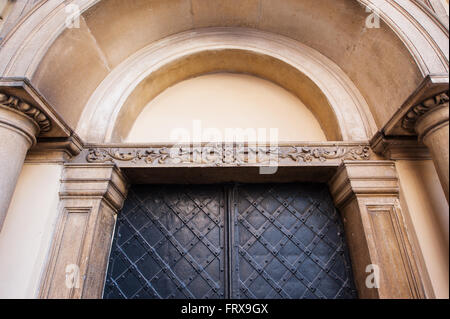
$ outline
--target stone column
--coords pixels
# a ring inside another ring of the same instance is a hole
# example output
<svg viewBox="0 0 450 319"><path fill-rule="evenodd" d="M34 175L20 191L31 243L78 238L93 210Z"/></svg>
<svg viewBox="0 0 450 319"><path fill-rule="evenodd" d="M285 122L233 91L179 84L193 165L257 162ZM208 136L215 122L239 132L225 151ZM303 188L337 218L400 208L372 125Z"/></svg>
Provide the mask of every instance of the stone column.
<svg viewBox="0 0 450 319"><path fill-rule="evenodd" d="M428 148L432 156L437 172L447 200L449 200L449 98L447 93L443 93L433 98L427 100L413 108L407 115L403 122L403 127L415 130L419 137L419 141L423 142Z"/></svg>
<svg viewBox="0 0 450 319"><path fill-rule="evenodd" d="M40 298L47 299L98 299L102 298L106 273L117 213L121 208L126 197L127 189L127 183L125 178L115 166L110 164L65 164L60 193L60 217L53 240L52 250L43 283L40 292Z"/></svg>
<svg viewBox="0 0 450 319"><path fill-rule="evenodd" d="M26 103L15 97L0 93L0 231L1 231L19 175L21 171L27 151L36 143L36 137L40 131L47 131L50 127L50 123L46 116L36 108Z"/></svg>
<svg viewBox="0 0 450 319"><path fill-rule="evenodd" d="M351 257L356 284L360 299L412 299L425 297L422 281L419 274L412 249L408 238L399 197L399 184L394 162L388 161L368 161L360 162L344 162L329 184L335 203L342 215Z"/></svg>

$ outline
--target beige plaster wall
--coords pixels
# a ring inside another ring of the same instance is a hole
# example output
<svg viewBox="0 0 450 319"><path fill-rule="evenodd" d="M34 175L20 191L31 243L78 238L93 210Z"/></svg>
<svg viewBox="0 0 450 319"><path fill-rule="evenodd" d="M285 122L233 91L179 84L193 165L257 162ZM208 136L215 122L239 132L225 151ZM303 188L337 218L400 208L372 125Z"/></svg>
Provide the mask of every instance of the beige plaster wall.
<svg viewBox="0 0 450 319"><path fill-rule="evenodd" d="M8 16L12 8L12 2L9 0L0 0L0 33Z"/></svg>
<svg viewBox="0 0 450 319"><path fill-rule="evenodd" d="M203 134L203 141L209 141L206 129L216 128L222 137L221 141L226 140L226 129L254 129L255 134L260 127L266 129L268 140L271 127L278 129L278 137L280 142L298 141L326 141L327 139L319 123L311 112L298 98L284 89L266 80L243 74L217 73L198 77L181 82L167 89L148 104L140 114L131 130L126 142L137 143L180 142L179 138L171 140L177 130L182 129L189 133L190 140L182 140L190 143L194 134L194 121L200 121ZM248 137L249 142L257 141L253 138Z"/></svg>
<svg viewBox="0 0 450 319"><path fill-rule="evenodd" d="M52 236L57 218L58 195L62 166L54 164L45 165L31 164L25 164L19 179L0 237L0 298L36 298L42 274L49 251Z"/></svg>
<svg viewBox="0 0 450 319"><path fill-rule="evenodd" d="M430 277L432 288L437 298L449 299L449 207L444 194L432 161L397 161L397 167L400 180L402 198L407 204L410 220L415 232L418 245L423 255L423 262Z"/></svg>

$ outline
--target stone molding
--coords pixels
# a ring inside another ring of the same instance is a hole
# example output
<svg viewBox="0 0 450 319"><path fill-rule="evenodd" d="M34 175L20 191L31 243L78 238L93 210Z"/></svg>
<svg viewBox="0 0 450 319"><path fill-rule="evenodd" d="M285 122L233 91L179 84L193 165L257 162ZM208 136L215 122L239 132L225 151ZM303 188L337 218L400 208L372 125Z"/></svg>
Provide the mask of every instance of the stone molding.
<svg viewBox="0 0 450 319"><path fill-rule="evenodd" d="M252 146L236 144L219 144L205 146L141 147L127 146L126 144L114 146L88 146L80 155L76 162L99 163L113 163L121 167L161 167L194 166L217 167L228 167L271 165L292 166L323 165L339 165L345 160L370 160L372 152L368 144L336 143L322 143L286 146L273 147L269 146Z"/></svg>
<svg viewBox="0 0 450 319"><path fill-rule="evenodd" d="M449 144L448 140L449 106L448 74L442 76L436 75L427 77L378 134L372 139L371 144L375 152L391 159L403 159L414 160L427 159L429 153L434 163L445 194L448 202L449 194L448 180L449 172L449 159L448 150ZM427 146L428 152L421 146L423 145ZM402 141L412 139L406 144ZM417 144L412 140L417 139Z"/></svg>
<svg viewBox="0 0 450 319"><path fill-rule="evenodd" d="M424 77L434 74L447 74L447 85L448 83L448 73L449 69L448 48L444 43L448 42L448 27L444 26L438 18L421 2L417 0L406 1L396 0L357 0L370 8L376 8L377 12L383 20L386 23L397 33L413 56ZM429 53L433 52L431 57Z"/></svg>
<svg viewBox="0 0 450 319"><path fill-rule="evenodd" d="M73 135L74 133L71 127L65 122L54 108L31 82L25 78L8 78L0 77L0 94L6 95L8 101L10 96L19 100L19 102L12 101L13 106L9 109L16 109L13 105L23 103L28 104L32 109L28 110L30 118L37 123L35 116L45 116L51 125L47 126L45 122L41 123L46 125L42 127L39 133L39 138L51 139L52 138L67 138ZM41 114L37 115L39 111Z"/></svg>
<svg viewBox="0 0 450 319"><path fill-rule="evenodd" d="M355 280L361 298L402 299L420 299L425 298L423 282L420 276L416 260L408 235L399 197L399 184L394 161L369 161L367 162L345 162L329 183L330 189L337 207L341 212L343 218L355 275ZM379 287L371 288L367 286L366 281L369 274L366 269L370 265L375 265L379 267L380 273Z"/></svg>
<svg viewBox="0 0 450 319"><path fill-rule="evenodd" d="M68 138L43 138L39 139L38 143L34 147L30 149L25 160L26 163L63 163L70 162L70 160L78 155L82 152L84 143L75 135Z"/></svg>
<svg viewBox="0 0 450 319"><path fill-rule="evenodd" d="M375 153L380 155L389 160L431 160L432 158L430 153L427 147L418 141L416 137L411 137L407 136L403 137L388 137L379 132L373 138L370 143L371 147Z"/></svg>
<svg viewBox="0 0 450 319"><path fill-rule="evenodd" d="M60 193L60 215L53 240L51 252L45 275L42 282L39 297L47 299L84 299L101 298L107 269L109 253L115 226L115 216L122 206L127 194L128 183L123 174L113 165L76 165L66 164L64 168ZM73 280L68 282L67 276L72 276Z"/></svg>
<svg viewBox="0 0 450 319"><path fill-rule="evenodd" d="M20 98L2 93L0 93L0 105L11 108L20 112L24 114L31 119L37 123L39 127L41 132L45 133L51 130L51 123L48 117L36 107L32 106L32 105L21 100Z"/></svg>
<svg viewBox="0 0 450 319"><path fill-rule="evenodd" d="M399 196L399 191L398 177L395 168L395 163L388 161L349 162L347 160L338 170L335 176L330 182L330 190L334 197L336 205L339 207L345 206L348 200L352 200L355 196L364 195L369 195L378 194L395 197Z"/></svg>
<svg viewBox="0 0 450 319"><path fill-rule="evenodd" d="M49 2L41 3L34 8L5 39L2 50L2 57L0 61L0 74L7 76L31 76L35 71L40 60L56 37L64 31L67 15L62 4L77 3L83 12L96 4L98 0L57 0ZM445 58L445 48L448 41L448 30L417 0L408 1L394 0L357 0L362 4L372 8L376 8L381 16L408 47L417 62L419 68L424 75L448 72L448 56ZM18 51L17 43L25 42ZM36 47L41 49L36 51ZM434 35L435 39L430 36Z"/></svg>
<svg viewBox="0 0 450 319"><path fill-rule="evenodd" d="M430 9L430 12L435 15L444 26L448 28L449 26L448 13L444 6L443 0L413 0L424 6L425 6Z"/></svg>
<svg viewBox="0 0 450 319"><path fill-rule="evenodd" d="M127 193L127 182L126 178L115 165L91 165L65 164L65 166L61 182L60 199L72 199L99 198L106 201L113 209L120 210Z"/></svg>
<svg viewBox="0 0 450 319"><path fill-rule="evenodd" d="M449 75L448 74L434 75L430 75L426 77L412 94L407 98L403 104L383 127L380 132L385 136L392 138L407 136L416 137L417 134L412 125L418 118L420 113L428 108L421 106L426 100L428 105L436 103L438 97L444 94L448 97L449 83Z"/></svg>

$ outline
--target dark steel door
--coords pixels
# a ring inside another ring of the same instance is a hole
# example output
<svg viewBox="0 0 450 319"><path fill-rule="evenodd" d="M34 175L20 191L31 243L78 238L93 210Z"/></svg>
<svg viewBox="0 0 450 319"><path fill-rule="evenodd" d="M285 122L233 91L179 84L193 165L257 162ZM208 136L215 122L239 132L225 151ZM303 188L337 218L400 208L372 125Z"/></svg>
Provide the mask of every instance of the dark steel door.
<svg viewBox="0 0 450 319"><path fill-rule="evenodd" d="M326 299L347 298L355 298L355 293L351 268L344 239L343 228L338 214L334 206L327 187L322 185L279 184L281 185L248 185L235 187L231 198L233 222L231 226L232 264L231 278L233 298L264 299L309 299L322 298Z"/></svg>
<svg viewBox="0 0 450 319"><path fill-rule="evenodd" d="M124 207L118 218L115 237L113 242L108 273L105 287L104 298L152 298L175 299L225 298L225 250L225 202L222 186L135 186L130 191Z"/></svg>
<svg viewBox="0 0 450 319"><path fill-rule="evenodd" d="M104 298L174 298L179 299L266 298L328 298L356 298L354 285L341 222L325 185L303 184L267 185L147 186L134 186L118 219L111 254L104 294Z"/></svg>

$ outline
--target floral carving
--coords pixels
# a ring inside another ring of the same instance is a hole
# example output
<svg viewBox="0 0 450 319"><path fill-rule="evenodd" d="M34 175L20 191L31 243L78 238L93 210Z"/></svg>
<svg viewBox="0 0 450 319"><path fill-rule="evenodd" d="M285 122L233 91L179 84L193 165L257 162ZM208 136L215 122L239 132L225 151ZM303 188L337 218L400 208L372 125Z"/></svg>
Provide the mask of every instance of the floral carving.
<svg viewBox="0 0 450 319"><path fill-rule="evenodd" d="M360 160L370 160L370 148L367 146L305 147L252 147L235 145L235 146L212 145L203 147L185 147L134 149L130 150L125 148L121 149L117 148L94 148L90 149L86 157L87 162L92 163L123 162L142 163L148 165L188 165L238 166L256 164L277 164L280 160L289 161L299 164L304 163L308 164L315 162L321 163L329 161Z"/></svg>
<svg viewBox="0 0 450 319"><path fill-rule="evenodd" d="M88 154L86 158L88 162L93 163L101 163L114 162L114 160L129 162L127 161L136 162L142 160L148 164L154 164L157 160L159 164L164 164L164 163L169 154L164 147L160 149L154 149L131 151L125 152L118 149L90 149Z"/></svg>
<svg viewBox="0 0 450 319"><path fill-rule="evenodd" d="M356 147L348 148L344 147L324 148L297 147L293 147L288 151L281 154L281 158L289 158L298 163L302 162L307 163L311 163L315 161L325 162L331 160L366 160L370 159L370 147Z"/></svg>
<svg viewBox="0 0 450 319"><path fill-rule="evenodd" d="M23 113L36 122L39 126L41 132L46 132L50 131L51 127L51 123L47 116L43 113L37 108L23 101L16 97L7 95L0 92L0 105L14 109Z"/></svg>

